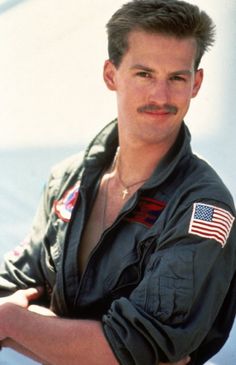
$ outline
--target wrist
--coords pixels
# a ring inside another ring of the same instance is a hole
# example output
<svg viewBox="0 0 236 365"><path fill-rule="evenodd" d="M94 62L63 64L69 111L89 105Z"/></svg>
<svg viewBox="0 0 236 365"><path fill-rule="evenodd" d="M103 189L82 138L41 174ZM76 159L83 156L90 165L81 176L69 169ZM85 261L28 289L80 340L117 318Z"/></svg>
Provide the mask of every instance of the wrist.
<svg viewBox="0 0 236 365"><path fill-rule="evenodd" d="M12 303L6 303L1 306L1 340L3 340L6 338L11 338L12 336L12 332L14 328L17 324L20 313L19 313L21 309L20 307Z"/></svg>

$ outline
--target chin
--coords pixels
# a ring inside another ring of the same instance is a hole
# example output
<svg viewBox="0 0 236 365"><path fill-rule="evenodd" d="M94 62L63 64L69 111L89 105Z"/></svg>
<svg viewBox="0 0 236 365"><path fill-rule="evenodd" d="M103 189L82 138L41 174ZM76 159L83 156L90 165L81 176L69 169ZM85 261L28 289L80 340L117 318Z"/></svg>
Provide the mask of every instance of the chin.
<svg viewBox="0 0 236 365"><path fill-rule="evenodd" d="M140 138L147 143L154 144L165 144L169 145L173 144L175 140L177 137L181 124L178 124L178 128L176 125L172 125L158 126L159 127L152 126L152 128L147 128L139 134Z"/></svg>

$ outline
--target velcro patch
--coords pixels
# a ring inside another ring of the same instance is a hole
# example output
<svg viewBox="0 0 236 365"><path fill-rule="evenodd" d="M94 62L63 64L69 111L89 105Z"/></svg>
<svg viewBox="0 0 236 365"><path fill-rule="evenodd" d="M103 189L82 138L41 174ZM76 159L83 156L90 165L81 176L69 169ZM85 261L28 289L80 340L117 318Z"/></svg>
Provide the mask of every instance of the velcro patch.
<svg viewBox="0 0 236 365"><path fill-rule="evenodd" d="M166 203L162 201L158 201L154 199L146 197L141 197L136 207L133 211L129 213L125 219L127 221L131 222L140 223L148 227L152 227L164 209L166 205Z"/></svg>
<svg viewBox="0 0 236 365"><path fill-rule="evenodd" d="M223 248L226 243L232 227L235 218L231 215L228 211L218 207L202 203L194 203L193 207L193 211L190 223L189 229L189 233L197 235L206 238L213 239L220 243Z"/></svg>
<svg viewBox="0 0 236 365"><path fill-rule="evenodd" d="M73 209L79 196L79 189L80 183L76 183L72 188L68 189L60 200L56 200L54 203L54 210L57 216L65 222L69 221L71 217Z"/></svg>

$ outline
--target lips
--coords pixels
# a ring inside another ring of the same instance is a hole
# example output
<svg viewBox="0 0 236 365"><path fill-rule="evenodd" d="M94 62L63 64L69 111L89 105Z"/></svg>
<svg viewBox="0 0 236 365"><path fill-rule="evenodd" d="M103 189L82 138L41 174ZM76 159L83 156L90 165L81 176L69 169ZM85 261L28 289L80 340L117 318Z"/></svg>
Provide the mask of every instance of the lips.
<svg viewBox="0 0 236 365"><path fill-rule="evenodd" d="M161 110L153 110L151 111L147 110L143 113L159 116L165 116L170 114L171 113Z"/></svg>

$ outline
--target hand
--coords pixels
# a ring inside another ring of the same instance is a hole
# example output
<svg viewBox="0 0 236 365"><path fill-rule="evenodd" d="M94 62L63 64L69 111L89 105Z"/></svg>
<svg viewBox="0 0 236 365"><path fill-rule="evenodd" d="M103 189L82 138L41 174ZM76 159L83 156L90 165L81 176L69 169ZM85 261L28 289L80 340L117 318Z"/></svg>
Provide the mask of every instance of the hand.
<svg viewBox="0 0 236 365"><path fill-rule="evenodd" d="M37 299L41 296L43 292L43 288L39 287L37 288L31 288L19 290L12 294L6 297L0 298L0 305L2 305L8 303L12 303L22 307L26 308L29 306L29 302L33 300Z"/></svg>
<svg viewBox="0 0 236 365"><path fill-rule="evenodd" d="M191 360L192 359L188 356L186 356L186 357L177 362L171 363L161 363L160 361L159 365L187 365Z"/></svg>
<svg viewBox="0 0 236 365"><path fill-rule="evenodd" d="M0 298L0 330L1 328L0 335L0 341L4 340L7 336L6 335L6 327L4 331L4 322L8 323L9 314L9 310L13 309L12 308L12 305L16 307L21 307L27 309L29 305L30 301L37 299L41 296L43 292L43 288L27 288L29 289L25 289L19 290L12 294L6 297Z"/></svg>

